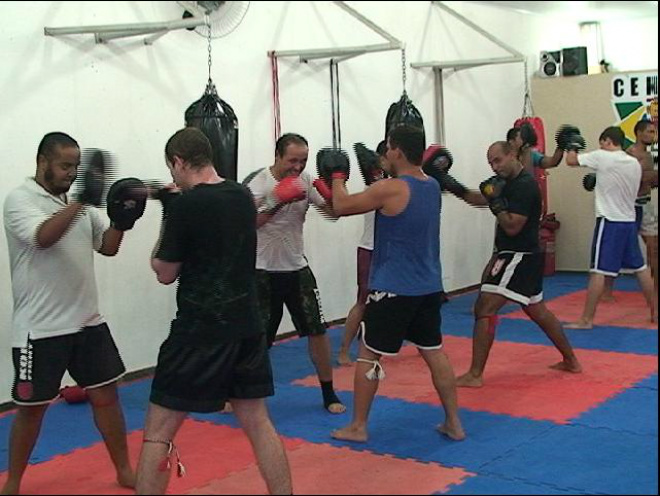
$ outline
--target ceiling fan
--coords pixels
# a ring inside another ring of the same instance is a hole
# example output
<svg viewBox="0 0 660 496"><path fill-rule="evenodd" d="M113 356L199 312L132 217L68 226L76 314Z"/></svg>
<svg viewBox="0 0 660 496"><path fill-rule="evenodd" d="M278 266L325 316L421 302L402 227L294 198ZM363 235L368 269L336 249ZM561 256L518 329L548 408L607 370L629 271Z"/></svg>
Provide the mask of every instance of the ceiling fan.
<svg viewBox="0 0 660 496"><path fill-rule="evenodd" d="M185 9L182 20L159 22L122 24L70 27L44 27L44 33L48 36L57 36L81 34L93 34L97 43L104 43L115 39L138 36L145 36L144 43L150 44L171 31L183 29L193 30L198 34L206 38L219 38L232 32L242 21L249 7L250 1L178 1L177 3Z"/></svg>

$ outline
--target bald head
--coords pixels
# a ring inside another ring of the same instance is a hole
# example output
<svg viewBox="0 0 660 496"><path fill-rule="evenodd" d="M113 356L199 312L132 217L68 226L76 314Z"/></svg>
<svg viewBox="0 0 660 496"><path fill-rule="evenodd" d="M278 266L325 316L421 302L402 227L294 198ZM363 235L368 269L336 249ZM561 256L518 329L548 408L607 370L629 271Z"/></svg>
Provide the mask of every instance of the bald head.
<svg viewBox="0 0 660 496"><path fill-rule="evenodd" d="M515 152L511 144L505 141L499 141L494 143L489 147L487 155L488 162L495 173L499 176L506 179L515 177L522 171L522 166L516 157Z"/></svg>
<svg viewBox="0 0 660 496"><path fill-rule="evenodd" d="M512 148L511 144L507 141L498 141L494 143L489 147L489 154L491 150L498 151L499 151L504 154L507 155L512 153Z"/></svg>

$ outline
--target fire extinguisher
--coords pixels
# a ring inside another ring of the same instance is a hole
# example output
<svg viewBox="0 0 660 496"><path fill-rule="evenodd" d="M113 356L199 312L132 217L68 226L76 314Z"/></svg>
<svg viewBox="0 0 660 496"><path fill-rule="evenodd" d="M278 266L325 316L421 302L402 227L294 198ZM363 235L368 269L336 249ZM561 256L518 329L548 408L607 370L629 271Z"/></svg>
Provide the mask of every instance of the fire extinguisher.
<svg viewBox="0 0 660 496"><path fill-rule="evenodd" d="M540 243L541 251L544 255L544 276L551 276L555 274L556 270L556 232L561 226L560 222L556 220L556 214L549 214L541 221L540 236Z"/></svg>

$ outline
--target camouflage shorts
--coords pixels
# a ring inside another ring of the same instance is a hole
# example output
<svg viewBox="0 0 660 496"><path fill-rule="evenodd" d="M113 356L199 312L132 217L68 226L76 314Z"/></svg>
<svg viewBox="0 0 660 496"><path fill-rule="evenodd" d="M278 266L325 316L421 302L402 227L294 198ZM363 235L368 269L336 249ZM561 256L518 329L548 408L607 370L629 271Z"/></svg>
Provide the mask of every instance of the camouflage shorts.
<svg viewBox="0 0 660 496"><path fill-rule="evenodd" d="M273 345L282 318L284 305L290 313L295 329L300 336L309 336L322 335L326 333L326 324L323 315L319 292L315 278L310 268L306 267L298 271L290 272L270 272L262 270L257 270L257 284L261 314L267 331L269 347Z"/></svg>

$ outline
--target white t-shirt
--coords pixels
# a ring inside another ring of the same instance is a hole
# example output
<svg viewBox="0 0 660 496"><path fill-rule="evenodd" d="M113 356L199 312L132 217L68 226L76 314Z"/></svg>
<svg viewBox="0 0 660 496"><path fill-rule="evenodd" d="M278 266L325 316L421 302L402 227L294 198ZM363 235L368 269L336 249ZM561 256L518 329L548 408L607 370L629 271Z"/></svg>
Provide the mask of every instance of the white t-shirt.
<svg viewBox="0 0 660 496"><path fill-rule="evenodd" d="M362 237L359 244L359 248L367 249L368 250L373 251L374 247L374 239L375 217L375 211L371 211L364 214L364 227Z"/></svg>
<svg viewBox="0 0 660 496"><path fill-rule="evenodd" d="M588 167L596 170L597 178L595 191L596 211L597 217L601 217L614 222L634 222L636 217L635 212L635 203L640 186L642 175L642 169L639 161L621 150L617 151L598 150L578 155L578 161L581 166Z"/></svg>
<svg viewBox="0 0 660 496"><path fill-rule="evenodd" d="M310 203L320 207L324 205L325 201L313 186L311 176L304 171L300 176L307 189L307 198L303 200L289 204L280 209L270 220L257 231L257 269L275 272L289 272L299 270L309 265L304 255L303 226ZM261 204L267 195L274 189L278 182L271 173L269 168L265 168L252 179L247 185L252 192L257 205Z"/></svg>
<svg viewBox="0 0 660 496"><path fill-rule="evenodd" d="M9 252L14 306L12 347L21 348L27 346L28 338L34 340L73 334L81 331L82 327L99 325L105 322L98 310L98 299L94 268L94 252L101 248L104 233L107 228L97 210L93 208L85 208L66 234L52 247L45 249L37 247L36 237L40 226L67 205L64 197L53 196L40 186L34 179L30 178L21 186L12 191L4 201L4 222Z"/></svg>

